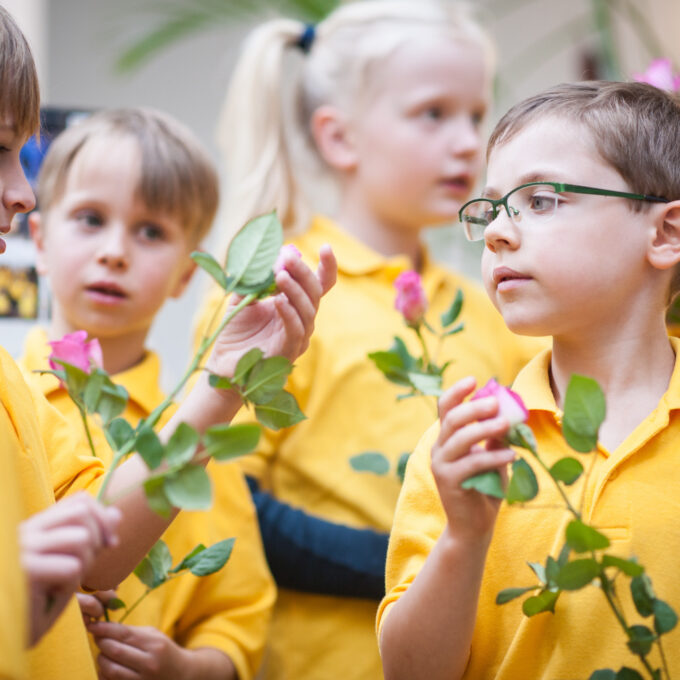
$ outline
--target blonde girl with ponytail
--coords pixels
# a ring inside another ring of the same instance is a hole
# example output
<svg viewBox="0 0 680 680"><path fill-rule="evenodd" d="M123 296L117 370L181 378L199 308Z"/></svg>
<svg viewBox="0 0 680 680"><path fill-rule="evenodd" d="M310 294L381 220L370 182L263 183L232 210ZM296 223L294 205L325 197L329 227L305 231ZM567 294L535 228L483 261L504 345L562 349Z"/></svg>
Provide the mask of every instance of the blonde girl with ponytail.
<svg viewBox="0 0 680 680"><path fill-rule="evenodd" d="M253 494L268 560L280 590L261 676L268 680L377 680L383 676L374 629L376 608L384 592L384 566L389 530L401 482L394 473L383 477L354 471L348 461L357 454L376 450L391 460L392 470L434 419L432 405L422 400L397 401L398 392L365 356L390 345L394 335L406 335L401 317L394 307L394 281L401 272L414 268L421 275L433 318L449 307L459 287L464 293L464 332L448 339L441 359L454 361L446 374L447 384L472 373L481 383L493 375L506 384L536 349L510 333L477 285L433 262L421 238L426 226L451 223L476 184L482 165L482 127L489 104L493 56L489 40L466 6L431 0L367 0L342 5L315 28L286 18L265 22L248 37L232 78L218 132L228 181L221 233L225 244L248 219L276 208L289 237L310 263L323 243L330 243L339 262L338 282L319 312L310 347L297 363L288 385L308 418L292 429L264 433L258 451L241 462ZM221 299L217 292L204 303L196 332L200 338Z"/></svg>

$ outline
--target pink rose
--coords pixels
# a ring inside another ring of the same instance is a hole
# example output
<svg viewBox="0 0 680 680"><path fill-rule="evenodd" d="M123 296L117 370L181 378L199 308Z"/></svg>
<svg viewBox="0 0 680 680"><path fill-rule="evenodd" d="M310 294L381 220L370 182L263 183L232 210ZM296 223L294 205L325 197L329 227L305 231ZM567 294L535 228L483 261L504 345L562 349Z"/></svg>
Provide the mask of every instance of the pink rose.
<svg viewBox="0 0 680 680"><path fill-rule="evenodd" d="M652 85L660 89L672 92L677 92L680 88L680 76L673 74L672 64L670 59L666 58L659 58L653 60L649 65L646 71L642 74L638 73L633 75L634 80Z"/></svg>
<svg viewBox="0 0 680 680"><path fill-rule="evenodd" d="M422 286L421 277L414 271L409 270L401 273L394 282L394 286L398 292L395 301L395 307L403 316L406 321L409 325L416 325L423 317L427 309L428 304L426 296Z"/></svg>
<svg viewBox="0 0 680 680"><path fill-rule="evenodd" d="M282 247L276 260L273 268L274 274L278 274L281 271L285 270L285 261L288 256L293 256L299 259L303 257L297 247L291 244L287 244Z"/></svg>
<svg viewBox="0 0 680 680"><path fill-rule="evenodd" d="M64 368L52 360L56 359L74 365L89 374L93 364L99 367L103 367L103 359L101 347L97 339L87 342L87 332L83 330L64 335L60 340L47 343L53 348L49 358L49 365L54 371Z"/></svg>
<svg viewBox="0 0 680 680"><path fill-rule="evenodd" d="M490 379L484 387L480 389L473 395L472 399L477 399L492 396L498 400L499 406L499 415L504 416L509 422L511 427L520 423L526 422L528 416L528 412L520 396L515 392L510 389L500 385L493 379Z"/></svg>

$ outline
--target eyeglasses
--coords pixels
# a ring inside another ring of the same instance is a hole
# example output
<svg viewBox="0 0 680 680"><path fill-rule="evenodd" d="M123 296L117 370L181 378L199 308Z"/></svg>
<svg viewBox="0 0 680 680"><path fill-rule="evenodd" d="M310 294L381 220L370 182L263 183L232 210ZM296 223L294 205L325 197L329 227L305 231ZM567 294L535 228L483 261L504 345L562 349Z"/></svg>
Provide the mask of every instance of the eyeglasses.
<svg viewBox="0 0 680 680"><path fill-rule="evenodd" d="M459 212L459 219L463 224L466 237L471 241L483 240L486 227L499 216L500 206L503 206L509 218L517 224L524 220L528 222L544 222L553 217L560 202L560 194L564 192L625 198L636 200L668 203L668 199L661 197L602 189L585 186L553 182L531 182L517 187L499 199L481 198L473 199L462 206Z"/></svg>

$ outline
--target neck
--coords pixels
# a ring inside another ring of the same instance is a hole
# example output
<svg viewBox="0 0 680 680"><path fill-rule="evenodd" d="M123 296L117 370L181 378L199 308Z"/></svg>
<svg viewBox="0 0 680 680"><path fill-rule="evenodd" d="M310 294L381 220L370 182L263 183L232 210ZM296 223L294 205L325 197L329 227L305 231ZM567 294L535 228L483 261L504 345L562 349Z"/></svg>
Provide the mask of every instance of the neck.
<svg viewBox="0 0 680 680"><path fill-rule="evenodd" d="M345 230L365 245L386 257L404 255L409 258L415 270L420 270L423 262L423 248L420 237L421 229L380 218L360 201L355 200L345 196L337 216L337 220Z"/></svg>
<svg viewBox="0 0 680 680"><path fill-rule="evenodd" d="M131 331L123 335L107 335L91 333L89 329L85 329L88 333L89 339L97 338L101 346L105 371L111 376L131 368L137 364L143 359L145 352L145 342L149 329ZM55 313L48 329L48 335L51 340L60 338L64 335L80 329L72 325Z"/></svg>
<svg viewBox="0 0 680 680"><path fill-rule="evenodd" d="M647 324L644 318L628 324L624 318L619 326L608 333L605 328L599 328L588 337L581 333L577 338L554 337L551 365L551 384L557 405L563 408L567 385L571 375L576 373L596 379L605 394L607 416L600 430L600 441L610 452L617 448L626 438L656 407L660 399L667 390L675 364L675 356L669 341L663 317Z"/></svg>

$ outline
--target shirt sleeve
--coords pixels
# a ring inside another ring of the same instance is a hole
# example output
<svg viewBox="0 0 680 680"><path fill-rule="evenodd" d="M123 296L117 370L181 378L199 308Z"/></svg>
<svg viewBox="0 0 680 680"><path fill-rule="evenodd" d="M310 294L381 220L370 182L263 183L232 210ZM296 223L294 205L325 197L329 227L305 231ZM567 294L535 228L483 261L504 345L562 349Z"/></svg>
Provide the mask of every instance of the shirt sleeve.
<svg viewBox="0 0 680 680"><path fill-rule="evenodd" d="M247 477L257 512L267 560L278 586L310 593L380 600L384 594L384 569L389 535L369 529L358 529L324 520L277 500L270 494L260 490L258 482L252 477Z"/></svg>

